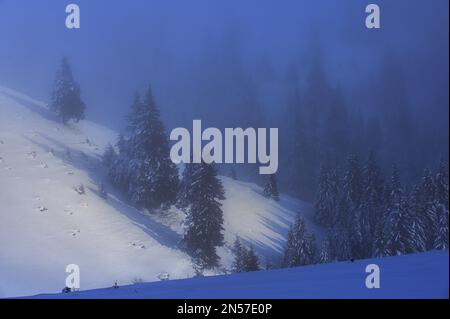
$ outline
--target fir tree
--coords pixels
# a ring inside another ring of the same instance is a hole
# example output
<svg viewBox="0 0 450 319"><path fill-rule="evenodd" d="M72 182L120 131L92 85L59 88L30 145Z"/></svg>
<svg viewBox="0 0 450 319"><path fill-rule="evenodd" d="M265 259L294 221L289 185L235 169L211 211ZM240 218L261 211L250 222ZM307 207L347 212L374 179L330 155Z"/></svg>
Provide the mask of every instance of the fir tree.
<svg viewBox="0 0 450 319"><path fill-rule="evenodd" d="M423 215L421 213L420 192L420 188L414 185L411 193L408 197L408 203L410 210L412 231L414 235L412 239L412 245L415 252L421 252L426 251L427 236L425 226Z"/></svg>
<svg viewBox="0 0 450 319"><path fill-rule="evenodd" d="M259 263L259 259L257 255L254 250L253 246L250 246L250 248L245 250L245 254L244 271L248 272L255 271L259 271L260 269Z"/></svg>
<svg viewBox="0 0 450 319"><path fill-rule="evenodd" d="M127 141L123 135L124 134L119 134L118 139L116 145L118 150L118 154L116 155L114 160L109 167L108 176L112 183L114 185L127 194L128 195L131 176L130 165L131 160L129 156L129 152L127 146Z"/></svg>
<svg viewBox="0 0 450 319"><path fill-rule="evenodd" d="M215 164L210 164L202 163L195 166L195 170L192 174L191 194L188 198L186 225L187 230L184 236L184 242L188 252L192 254L199 262L201 266L207 268L217 266L219 259L216 252L216 247L223 245L223 215L220 200L224 200L224 190L221 182L217 177L217 173Z"/></svg>
<svg viewBox="0 0 450 319"><path fill-rule="evenodd" d="M185 164L180 183L179 188L178 195L177 193L176 207L183 210L187 209L192 198L192 188L191 186L193 182L193 177L194 172L198 169L199 164L192 163L190 164Z"/></svg>
<svg viewBox="0 0 450 319"><path fill-rule="evenodd" d="M329 170L328 165L322 164L319 175L318 188L316 200L314 206L314 221L319 225L327 227L331 226L332 222L332 217L331 215L332 207L330 207L329 196L330 198L329 189Z"/></svg>
<svg viewBox="0 0 450 319"><path fill-rule="evenodd" d="M128 192L131 199L136 205L150 209L161 208L165 208L175 203L178 186L178 173L175 165L170 159L168 139L166 135L164 126L160 118L159 110L154 101L151 89L150 87L142 104L136 97L129 119L129 127L131 134L128 147L129 151L131 175Z"/></svg>
<svg viewBox="0 0 450 319"><path fill-rule="evenodd" d="M448 250L449 244L449 217L448 210L446 211L443 206L438 206L437 209L437 217L436 234L433 247L435 249L444 250Z"/></svg>
<svg viewBox="0 0 450 319"><path fill-rule="evenodd" d="M314 236L307 233L303 217L299 214L296 219L294 223L289 230L284 255L283 265L286 267L292 267L311 264L315 262L316 249Z"/></svg>
<svg viewBox="0 0 450 319"><path fill-rule="evenodd" d="M420 187L418 193L418 197L417 199L418 203L417 207L420 211L425 229L426 237L426 246L427 250L432 249L434 245L435 237L435 227L437 219L436 202L436 187L431 171L427 169L425 169Z"/></svg>
<svg viewBox="0 0 450 319"><path fill-rule="evenodd" d="M56 76L55 85L52 94L50 108L61 120L65 124L72 119L78 121L84 118L85 105L81 98L80 89L78 83L74 80L71 68L68 62L67 58L63 57L61 64Z"/></svg>
<svg viewBox="0 0 450 319"><path fill-rule="evenodd" d="M323 240L320 251L319 259L319 263L328 263L331 261L330 254L330 244L328 239L324 239L326 240Z"/></svg>
<svg viewBox="0 0 450 319"><path fill-rule="evenodd" d="M237 238L234 243L232 251L234 256L234 259L232 265L232 271L235 273L243 272L244 271L245 253L245 248L242 244L240 240Z"/></svg>
<svg viewBox="0 0 450 319"><path fill-rule="evenodd" d="M278 189L276 176L275 174L271 174L270 176L269 174L268 180L264 188L264 196L268 198L270 198L276 201L279 201L279 194Z"/></svg>
<svg viewBox="0 0 450 319"><path fill-rule="evenodd" d="M363 239L362 216L363 184L363 179L362 170L358 158L355 156L349 156L347 163L347 169L343 181L343 185L342 196L339 210L341 227L342 229L346 229L346 233L348 236L351 255L354 259L364 258L366 254Z"/></svg>
<svg viewBox="0 0 450 319"><path fill-rule="evenodd" d="M384 246L381 254L384 256L394 256L414 252L414 246L413 242L414 234L412 218L410 211L410 208L400 181L398 170L395 166L394 169L391 180L391 190L390 203L386 213L386 217L382 231L383 241Z"/></svg>
<svg viewBox="0 0 450 319"><path fill-rule="evenodd" d="M117 154L116 153L112 145L110 144L108 144L102 156L102 165L106 168L110 168L116 159Z"/></svg>
<svg viewBox="0 0 450 319"><path fill-rule="evenodd" d="M364 249L363 257L371 257L373 254L373 242L374 244L376 234L378 221L383 217L383 204L384 182L382 174L376 161L374 153L372 151L369 156L367 164L363 170L363 190L362 207L361 211L362 213L361 219L362 245Z"/></svg>
<svg viewBox="0 0 450 319"><path fill-rule="evenodd" d="M435 249L448 250L449 240L448 236L450 231L448 230L449 224L449 180L448 165L442 160L435 178L436 191L435 202L433 206L436 216L435 237L433 247Z"/></svg>

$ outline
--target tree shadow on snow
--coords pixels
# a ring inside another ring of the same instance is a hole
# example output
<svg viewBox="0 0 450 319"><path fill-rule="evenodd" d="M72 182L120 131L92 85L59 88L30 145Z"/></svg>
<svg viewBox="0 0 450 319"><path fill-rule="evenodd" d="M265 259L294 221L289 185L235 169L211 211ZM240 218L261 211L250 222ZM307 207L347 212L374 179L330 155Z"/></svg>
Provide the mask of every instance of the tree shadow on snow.
<svg viewBox="0 0 450 319"><path fill-rule="evenodd" d="M28 137L24 137L35 145L46 152L52 152L53 156L63 161L68 169L72 168L84 171L89 175L89 182L97 186L97 189L84 185L91 193L97 196L117 211L121 213L131 220L133 224L137 226L162 245L170 248L179 249L178 244L181 239L180 235L167 226L154 220L151 216L146 215L128 203L124 196L109 183L105 169L101 164L101 160L100 156L88 154L44 134L38 134L46 142L40 142ZM103 198L99 190L102 183L107 188L108 194L107 200ZM79 185L72 185L75 187Z"/></svg>

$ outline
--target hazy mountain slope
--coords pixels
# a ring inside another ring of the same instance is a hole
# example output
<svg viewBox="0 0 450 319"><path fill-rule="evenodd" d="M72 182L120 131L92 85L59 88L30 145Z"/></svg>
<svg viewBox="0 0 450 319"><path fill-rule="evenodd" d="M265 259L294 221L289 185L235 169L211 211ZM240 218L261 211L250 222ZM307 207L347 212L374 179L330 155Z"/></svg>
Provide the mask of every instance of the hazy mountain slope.
<svg viewBox="0 0 450 319"><path fill-rule="evenodd" d="M131 207L107 183L99 159L106 144L115 141L117 133L86 120L66 127L57 122L48 111L45 104L18 92L0 86L0 297L36 294L44 292L58 292L65 284L65 266L74 262L81 267L81 288L86 289L108 286L117 280L119 284L131 283L136 277L145 281L154 281L161 272L168 272L172 278L185 278L193 275L190 258L177 247L182 231L183 214L173 208L168 216L145 215ZM261 188L255 185L236 181L223 177L227 199L223 202L226 245L219 250L224 268L229 267L232 257L229 249L237 235L255 247L265 266L266 260L273 263L281 255L286 233L293 218L298 211L303 213L311 230L320 238L320 230L312 226L309 204L284 196L278 204L263 197ZM107 185L109 196L107 200L98 195L98 186L102 181ZM80 195L73 189L81 184L85 185L86 195ZM222 272L218 270L207 274Z"/></svg>

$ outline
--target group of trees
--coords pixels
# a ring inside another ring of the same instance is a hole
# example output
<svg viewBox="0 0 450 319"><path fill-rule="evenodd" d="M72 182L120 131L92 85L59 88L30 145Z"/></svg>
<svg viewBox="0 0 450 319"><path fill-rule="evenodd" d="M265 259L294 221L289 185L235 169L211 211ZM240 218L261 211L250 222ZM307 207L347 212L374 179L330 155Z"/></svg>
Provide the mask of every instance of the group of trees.
<svg viewBox="0 0 450 319"><path fill-rule="evenodd" d="M420 183L413 186L409 189L402 185L398 169L394 167L391 177L386 180L372 152L365 165L361 165L359 160L355 155L348 158L345 171L342 177L337 165L322 164L316 202L314 207L315 213L315 222L328 229L327 251L322 253L330 260L342 260L397 255L424 251L434 249L448 249L448 168L446 163L441 162L438 169L434 174L426 169Z"/></svg>
<svg viewBox="0 0 450 319"><path fill-rule="evenodd" d="M314 209L314 222L324 227L328 232L319 249L316 244L314 235L307 232L303 217L299 214L289 231L282 266L290 267L327 262L399 255L426 251L434 249L448 250L449 230L449 204L448 199L449 176L447 163L441 162L436 172L425 170L420 183L409 188L402 185L398 169L394 167L391 177L386 180L374 156L372 152L364 166L356 156L350 156L347 161L345 171L342 175L337 164L324 163L321 167L318 188Z"/></svg>
<svg viewBox="0 0 450 319"><path fill-rule="evenodd" d="M234 260L232 266L232 271L236 273L243 272L256 271L260 270L259 259L253 247L254 246L247 247L243 244L239 238L237 238L234 243L232 251L234 255Z"/></svg>
<svg viewBox="0 0 450 319"><path fill-rule="evenodd" d="M177 167L171 160L168 138L157 106L154 100L151 88L148 88L144 100L136 94L127 120L128 124L125 134L121 134L115 147L109 145L106 149L103 156L103 164L107 169L111 183L123 192L135 206L152 211L159 210L163 211L175 204L186 213L186 229L183 240L183 245L193 258L200 269L218 266L219 258L216 252L216 247L223 245L223 236L222 231L223 217L220 200L224 200L224 190L221 182L217 177L217 170L215 164L186 164L180 182Z"/></svg>
<svg viewBox="0 0 450 319"><path fill-rule="evenodd" d="M71 68L68 62L67 58L63 57L60 67L57 73L53 91L51 97L50 110L55 113L65 125L71 119L78 121L84 118L85 105L81 98L80 88L77 82L74 80Z"/></svg>

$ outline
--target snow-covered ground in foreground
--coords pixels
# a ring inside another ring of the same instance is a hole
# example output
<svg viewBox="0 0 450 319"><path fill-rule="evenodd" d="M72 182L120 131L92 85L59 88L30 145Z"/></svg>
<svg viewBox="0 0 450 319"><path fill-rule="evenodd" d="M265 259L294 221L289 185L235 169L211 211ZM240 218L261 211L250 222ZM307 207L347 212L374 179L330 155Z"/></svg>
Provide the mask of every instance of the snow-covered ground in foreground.
<svg viewBox="0 0 450 319"><path fill-rule="evenodd" d="M63 294L47 295L38 295L33 298L177 298L181 299L204 298L351 298L449 298L449 291L448 252L434 251L425 253L377 259L359 260L352 263L346 262L308 266L295 268L274 270L210 277L198 277L189 279L130 285L117 288L109 288ZM380 289L366 289L365 280L367 275L365 271L367 264L377 264L380 269Z"/></svg>
<svg viewBox="0 0 450 319"><path fill-rule="evenodd" d="M88 289L111 286L116 280L120 285L130 284L137 279L147 282L157 280L158 273L168 272L171 279L192 277L194 273L189 257L177 247L181 238L183 215L174 209L165 217L146 215L130 206L107 184L104 172L99 161L106 144L115 142L117 133L92 122L85 121L65 127L54 119L47 109L46 104L16 91L0 86L0 297L4 297L59 292L65 284L65 269L67 264L78 264L81 271L81 289ZM310 207L307 203L285 196L277 203L263 197L261 188L253 184L235 181L222 177L227 197L223 204L226 245L219 251L224 269L229 267L232 260L230 248L237 235L255 247L263 262L274 263L281 254L288 228L297 212L303 213L310 230L320 239L321 231L312 224ZM98 194L98 185L104 182L110 195L106 201ZM85 185L86 195L80 195L73 189L81 184ZM223 271L217 270L208 274L217 274Z"/></svg>

